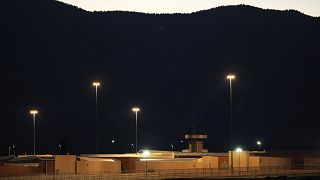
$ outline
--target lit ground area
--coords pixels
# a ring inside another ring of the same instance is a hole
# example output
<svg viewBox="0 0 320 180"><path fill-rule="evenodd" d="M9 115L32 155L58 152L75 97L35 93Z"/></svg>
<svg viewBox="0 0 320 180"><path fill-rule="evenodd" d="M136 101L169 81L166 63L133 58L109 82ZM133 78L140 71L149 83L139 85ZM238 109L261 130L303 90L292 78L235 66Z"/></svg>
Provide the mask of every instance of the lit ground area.
<svg viewBox="0 0 320 180"><path fill-rule="evenodd" d="M176 178L173 180L191 180L189 179L196 180L211 180L209 179L216 180L320 180L320 175L316 176L308 176L296 177L280 176L268 177L270 176L264 177L250 178L250 177L232 178L224 178L220 177L216 178ZM169 179L172 180L174 179Z"/></svg>

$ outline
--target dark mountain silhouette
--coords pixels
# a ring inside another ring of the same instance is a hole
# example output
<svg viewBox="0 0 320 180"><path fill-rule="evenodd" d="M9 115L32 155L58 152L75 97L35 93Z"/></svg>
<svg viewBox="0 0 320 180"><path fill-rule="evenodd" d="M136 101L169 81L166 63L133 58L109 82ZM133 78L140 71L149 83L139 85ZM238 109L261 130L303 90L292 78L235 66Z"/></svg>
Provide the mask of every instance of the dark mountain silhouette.
<svg viewBox="0 0 320 180"><path fill-rule="evenodd" d="M266 148L279 150L293 149L319 150L319 128L320 72L320 18L310 17L296 11L285 11L265 10L245 5L221 7L190 14L159 15L128 12L89 12L56 1L42 0L24 1L10 0L0 3L1 22L0 57L1 108L0 119L1 152L5 152L10 144L15 144L17 152L32 152L32 120L28 113L29 108L35 107L39 109L37 124L38 147L40 152L57 152L60 138L68 139L68 146L73 152L91 153L94 149L94 91L91 85L92 80L98 79L102 81L99 97L99 113L101 137L104 151L130 151L130 146L134 141L135 124L134 115L130 110L132 106L137 105L142 109L139 115L139 140L144 148L163 149L171 149L170 144L174 144L174 149L178 150L187 144L179 143L184 134L193 131L193 125L198 133L206 133L210 136L205 145L212 151L226 151L229 146L229 87L225 77L227 73L232 72L238 76L234 83L234 143L249 149L254 149L256 139L262 139ZM111 139L115 139L117 143L111 144Z"/></svg>

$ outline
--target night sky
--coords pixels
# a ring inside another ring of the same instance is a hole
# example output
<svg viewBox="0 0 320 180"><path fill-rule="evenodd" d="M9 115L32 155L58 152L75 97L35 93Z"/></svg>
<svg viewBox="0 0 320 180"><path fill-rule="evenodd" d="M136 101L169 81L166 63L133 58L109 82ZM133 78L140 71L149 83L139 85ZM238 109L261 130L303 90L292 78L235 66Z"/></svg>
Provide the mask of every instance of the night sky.
<svg viewBox="0 0 320 180"><path fill-rule="evenodd" d="M185 134L192 133L195 128L196 133L209 134L205 145L211 152L223 152L228 150L230 145L229 86L226 74L233 73L237 76L233 83L233 133L234 145L250 150L257 150L256 141L260 139L267 150L298 150L319 151L320 147L319 139L320 61L320 19L306 16L295 11L269 11L246 6L224 7L187 15L150 15L138 13L119 12L91 13L51 0L28 3L16 0L2 3L0 56L1 60L0 73L0 97L1 101L0 126L0 154L6 154L8 146L15 145L17 153L32 153L33 131L32 117L29 111L34 107L40 112L36 117L37 153L58 153L60 139L67 139L70 153L95 153L95 90L91 83L96 80L101 82L98 97L101 149L102 153L113 153L134 152L131 144L135 142L135 115L130 109L135 106L141 107L138 116L139 149L148 149L171 150L171 144L179 151L187 146L186 142L181 143Z"/></svg>

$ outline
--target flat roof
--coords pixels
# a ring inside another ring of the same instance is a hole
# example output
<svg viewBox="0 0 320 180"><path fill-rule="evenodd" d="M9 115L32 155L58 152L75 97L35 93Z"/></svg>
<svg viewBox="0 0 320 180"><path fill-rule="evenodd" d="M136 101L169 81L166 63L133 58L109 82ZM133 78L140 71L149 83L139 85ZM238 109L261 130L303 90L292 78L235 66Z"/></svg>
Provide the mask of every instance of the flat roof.
<svg viewBox="0 0 320 180"><path fill-rule="evenodd" d="M206 152L202 153L190 152L185 152L167 151L161 151L149 150L150 154L149 157L169 157L174 155L175 157L179 156L186 157L192 157L211 156L228 156L228 153L214 153ZM125 157L130 158L128 157L137 158L144 158L143 153L137 153L139 154L133 153L126 153L124 154L81 154L80 157L87 157L106 158L118 158Z"/></svg>

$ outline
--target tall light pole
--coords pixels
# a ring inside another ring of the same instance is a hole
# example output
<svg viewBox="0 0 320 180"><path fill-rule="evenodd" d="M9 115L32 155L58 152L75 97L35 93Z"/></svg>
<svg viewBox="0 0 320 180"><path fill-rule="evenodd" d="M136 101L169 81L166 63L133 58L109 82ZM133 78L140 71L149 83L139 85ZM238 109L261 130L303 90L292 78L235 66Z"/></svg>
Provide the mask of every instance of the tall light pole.
<svg viewBox="0 0 320 180"><path fill-rule="evenodd" d="M136 135L135 133L136 137L136 140L135 149L137 155L138 142L137 137L137 125L138 117L138 113L140 110L140 108L136 107L132 108L132 111L135 112L136 124Z"/></svg>
<svg viewBox="0 0 320 180"><path fill-rule="evenodd" d="M230 74L228 75L227 76L228 81L229 79L230 84L229 88L231 89L229 89L230 95L230 146L231 152L230 156L231 164L230 162L231 173L233 173L233 151L232 153L233 147L233 113L232 96L232 80L235 79L235 75L231 74Z"/></svg>
<svg viewBox="0 0 320 180"><path fill-rule="evenodd" d="M100 82L95 81L95 82L92 83L92 84L95 88L95 112L96 128L96 153L99 153L99 128L98 113L98 87L100 86Z"/></svg>
<svg viewBox="0 0 320 180"><path fill-rule="evenodd" d="M35 126L36 114L38 114L38 111L36 110L32 110L31 109L30 114L32 114L33 118L33 155L37 154L36 153L35 149L36 149L35 134Z"/></svg>

